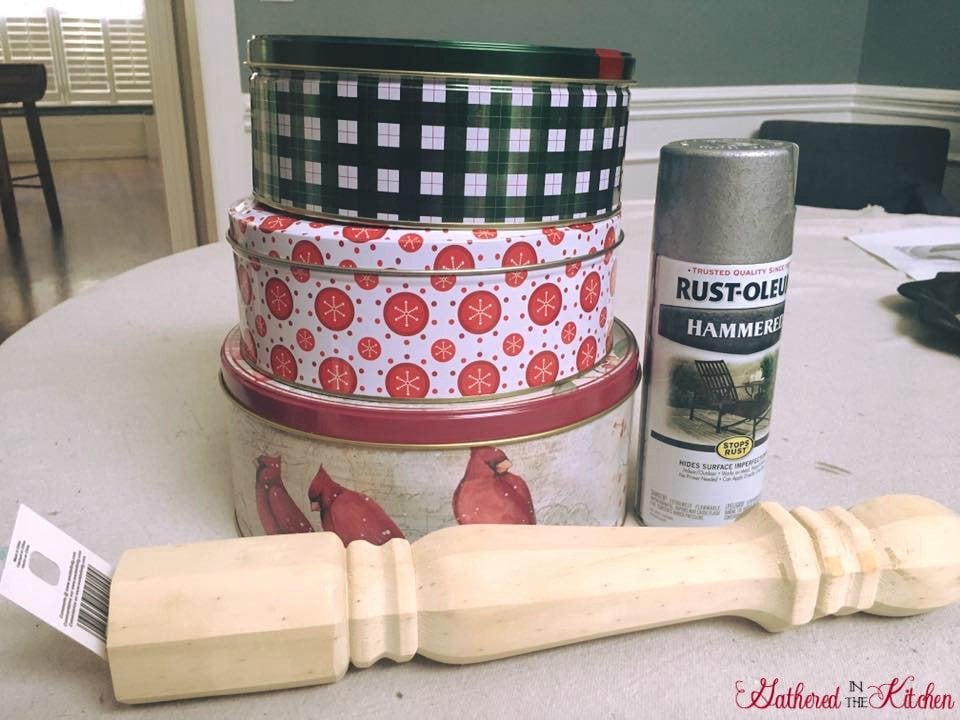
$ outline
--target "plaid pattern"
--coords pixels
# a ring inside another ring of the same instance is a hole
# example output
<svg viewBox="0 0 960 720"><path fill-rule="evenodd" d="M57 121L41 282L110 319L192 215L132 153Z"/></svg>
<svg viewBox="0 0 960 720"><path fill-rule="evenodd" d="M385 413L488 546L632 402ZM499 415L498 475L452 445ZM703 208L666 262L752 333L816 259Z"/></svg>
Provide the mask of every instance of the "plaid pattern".
<svg viewBox="0 0 960 720"><path fill-rule="evenodd" d="M520 82L341 74L333 72L259 71L251 79L254 190L262 201L318 214L383 221L407 221L421 224L554 223L609 214L618 208L630 93L624 86L578 83Z"/></svg>

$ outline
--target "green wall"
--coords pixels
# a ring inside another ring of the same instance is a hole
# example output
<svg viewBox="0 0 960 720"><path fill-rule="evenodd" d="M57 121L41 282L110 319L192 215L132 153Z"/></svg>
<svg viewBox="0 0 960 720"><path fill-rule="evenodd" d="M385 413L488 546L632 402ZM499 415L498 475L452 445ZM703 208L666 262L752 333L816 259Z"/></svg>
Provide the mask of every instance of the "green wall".
<svg viewBox="0 0 960 720"><path fill-rule="evenodd" d="M589 2L566 2L562 0L376 0L267 2L260 0L235 0L241 56L246 57L246 40L251 34L281 33L407 37L414 38L480 40L592 47L611 47L632 52L638 60L635 78L644 87L784 84L856 83L869 0L593 0Z"/></svg>
<svg viewBox="0 0 960 720"><path fill-rule="evenodd" d="M960 0L870 0L867 17L861 64L858 78L861 83L869 84L960 89Z"/></svg>

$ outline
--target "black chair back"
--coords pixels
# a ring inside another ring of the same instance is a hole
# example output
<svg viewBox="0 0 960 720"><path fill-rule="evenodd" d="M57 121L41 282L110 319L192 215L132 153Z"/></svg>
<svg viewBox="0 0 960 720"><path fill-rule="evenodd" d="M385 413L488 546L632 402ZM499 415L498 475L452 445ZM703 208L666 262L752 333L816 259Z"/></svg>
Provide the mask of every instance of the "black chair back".
<svg viewBox="0 0 960 720"><path fill-rule="evenodd" d="M859 209L869 205L879 205L889 212L923 212L921 197L930 193L939 194L942 189L950 137L949 130L928 126L769 120L762 123L759 134L760 138L792 141L800 146L796 198L798 204L830 208Z"/></svg>

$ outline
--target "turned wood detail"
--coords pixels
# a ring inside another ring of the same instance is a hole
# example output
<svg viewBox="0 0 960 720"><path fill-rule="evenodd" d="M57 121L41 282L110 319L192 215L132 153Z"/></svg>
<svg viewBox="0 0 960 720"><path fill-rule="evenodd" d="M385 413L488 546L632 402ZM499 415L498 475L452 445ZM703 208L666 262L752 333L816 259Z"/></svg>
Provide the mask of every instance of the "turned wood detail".
<svg viewBox="0 0 960 720"><path fill-rule="evenodd" d="M818 512L802 507L789 512L776 503L762 502L729 526L706 528L624 528L470 525L436 531L412 544L397 538L380 547L357 541L345 549L333 533L270 536L128 551L122 558L113 579L107 645L116 696L122 702L140 702L271 689L336 681L351 663L364 668L383 658L406 662L416 653L446 663L480 662L599 637L716 616L742 616L772 631L786 630L822 616L860 611L895 616L925 612L960 600L960 516L930 499L905 495L880 497L846 510L835 506Z"/></svg>

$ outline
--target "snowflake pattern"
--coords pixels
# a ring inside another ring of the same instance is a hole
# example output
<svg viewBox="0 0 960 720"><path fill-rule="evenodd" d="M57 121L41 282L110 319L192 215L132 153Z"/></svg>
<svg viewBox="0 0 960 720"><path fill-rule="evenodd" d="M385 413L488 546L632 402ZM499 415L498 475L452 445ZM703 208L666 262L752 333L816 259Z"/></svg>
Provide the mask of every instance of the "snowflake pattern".
<svg viewBox="0 0 960 720"><path fill-rule="evenodd" d="M418 334L426 325L429 318L428 308L422 299L412 293L405 292L393 295L384 305L384 320L389 328L400 335L407 336Z"/></svg>
<svg viewBox="0 0 960 720"><path fill-rule="evenodd" d="M357 376L351 365L341 358L328 358L320 364L318 372L321 385L324 389L336 393L349 394L356 388Z"/></svg>
<svg viewBox="0 0 960 720"><path fill-rule="evenodd" d="M577 353L577 367L582 372L591 368L596 364L597 346L596 339L592 336L588 336L581 344Z"/></svg>
<svg viewBox="0 0 960 720"><path fill-rule="evenodd" d="M237 278L239 291L242 302L247 305L251 302L252 296L252 283L249 272L246 267L238 262L237 265Z"/></svg>
<svg viewBox="0 0 960 720"><path fill-rule="evenodd" d="M511 245L503 257L502 267L506 268L513 267L523 267L532 265L537 263L537 257L535 249L528 243L524 242L519 242ZM512 287L516 287L522 284L526 279L528 275L527 271L517 271L513 272L508 272L505 277L505 282Z"/></svg>
<svg viewBox="0 0 960 720"><path fill-rule="evenodd" d="M476 268L472 254L465 248L458 246L448 246L438 252L433 265L433 270L447 270L457 272ZM442 292L451 289L456 283L456 276L432 276L431 281L434 288Z"/></svg>
<svg viewBox="0 0 960 720"><path fill-rule="evenodd" d="M474 396L492 394L497 390L500 380L500 376L496 366L489 362L480 360L470 363L462 369L458 382L458 386L463 396Z"/></svg>
<svg viewBox="0 0 960 720"><path fill-rule="evenodd" d="M296 378L297 374L297 367L296 360L291 351L287 348L281 345L276 345L271 349L270 356L270 363L273 374L277 377L286 380L292 380Z"/></svg>
<svg viewBox="0 0 960 720"><path fill-rule="evenodd" d="M373 360L379 357L382 351L381 345L375 338L369 337L363 337L358 344L358 352L364 359Z"/></svg>
<svg viewBox="0 0 960 720"><path fill-rule="evenodd" d="M527 384L531 387L536 387L553 382L557 378L559 369L557 356L552 351L542 351L532 358L526 372Z"/></svg>
<svg viewBox="0 0 960 720"><path fill-rule="evenodd" d="M388 371L386 380L388 394L393 397L418 398L426 397L429 387L429 380L425 372L419 367L410 363L402 363L395 366Z"/></svg>
<svg viewBox="0 0 960 720"><path fill-rule="evenodd" d="M347 294L336 288L327 288L317 295L315 303L315 309L317 316L322 324L332 330L342 330L350 325L354 316L353 303Z"/></svg>
<svg viewBox="0 0 960 720"><path fill-rule="evenodd" d="M558 245L563 241L565 234L561 229L554 227L543 228L542 231L548 241L552 245Z"/></svg>
<svg viewBox="0 0 960 720"><path fill-rule="evenodd" d="M303 350L309 352L315 347L315 338L312 332L306 328L302 328L296 331L296 341L298 346Z"/></svg>
<svg viewBox="0 0 960 720"><path fill-rule="evenodd" d="M552 283L545 283L538 286L530 296L528 310L531 320L540 325L548 325L560 314L562 301L562 294L558 286Z"/></svg>
<svg viewBox="0 0 960 720"><path fill-rule="evenodd" d="M431 354L433 358L439 362L446 362L452 359L456 354L456 348L453 342L445 338L441 338L433 343L431 347Z"/></svg>
<svg viewBox="0 0 960 720"><path fill-rule="evenodd" d="M266 284L265 290L267 306L272 315L278 319L283 320L287 319L291 315L293 308L293 298L288 286L281 280L277 278L271 278Z"/></svg>
<svg viewBox="0 0 960 720"><path fill-rule="evenodd" d="M590 312L596 308L601 294L601 283L599 274L595 271L587 276L581 286L580 293L580 302L582 307L585 311Z"/></svg>
<svg viewBox="0 0 960 720"><path fill-rule="evenodd" d="M421 235L414 233L407 233L402 235L397 242L400 248L406 252L411 253L418 251L423 246L423 238Z"/></svg>
<svg viewBox="0 0 960 720"><path fill-rule="evenodd" d="M231 219L234 240L257 251L255 256L237 252L236 273L244 356L266 375L337 394L445 399L494 394L547 385L581 373L603 361L613 332L610 285L616 268L616 257L607 265L601 256L580 260L591 249L610 250L609 239L619 236L608 223L503 232L492 229L411 231L391 228L327 224L296 220L286 228L261 231L262 210ZM393 275L393 269L440 270L440 275ZM494 268L499 272L466 275L465 270ZM535 269L538 264L559 260L563 266ZM390 275L366 268L390 269ZM347 272L330 272L339 265ZM266 228L283 225L272 220Z"/></svg>
<svg viewBox="0 0 960 720"><path fill-rule="evenodd" d="M343 228L343 236L349 240L356 243L364 243L382 238L386 234L387 229L383 227L363 226L356 227L348 226Z"/></svg>
<svg viewBox="0 0 960 720"><path fill-rule="evenodd" d="M501 309L500 303L496 296L486 291L476 291L466 296L459 306L458 313L459 319L463 328L472 333L479 334L485 333L493 329L500 317Z"/></svg>
<svg viewBox="0 0 960 720"><path fill-rule="evenodd" d="M524 346L523 336L518 333L511 333L504 339L503 346L504 352L509 356L516 356L521 352Z"/></svg>

